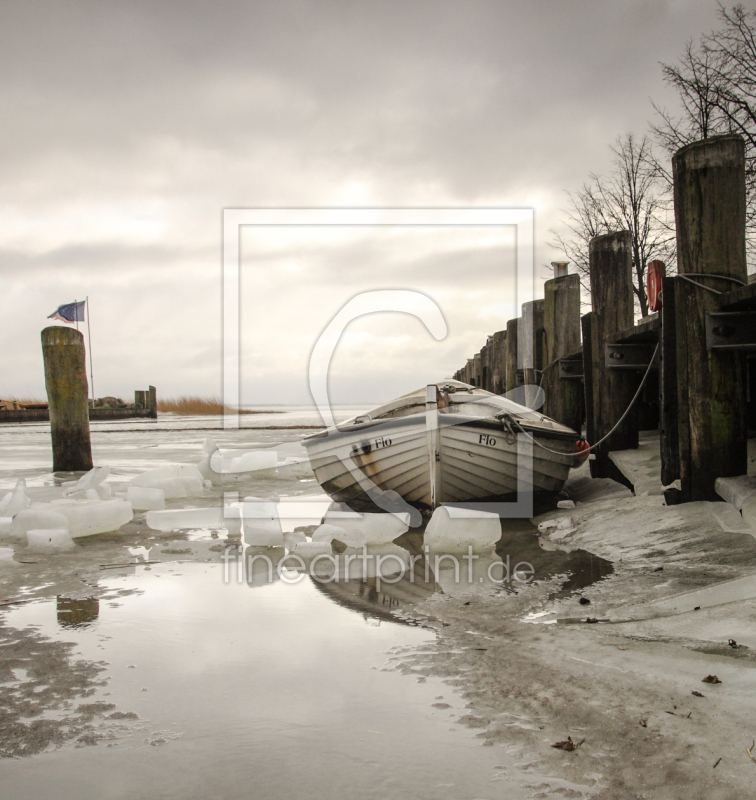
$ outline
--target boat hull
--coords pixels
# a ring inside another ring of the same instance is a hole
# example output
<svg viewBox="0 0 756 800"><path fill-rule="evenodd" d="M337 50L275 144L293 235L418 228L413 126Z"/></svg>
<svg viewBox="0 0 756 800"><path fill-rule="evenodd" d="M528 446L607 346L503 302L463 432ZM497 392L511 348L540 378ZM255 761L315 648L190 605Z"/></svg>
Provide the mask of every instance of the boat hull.
<svg viewBox="0 0 756 800"><path fill-rule="evenodd" d="M333 431L322 437L314 437L304 442L316 478L325 491L335 500L355 508L372 504L370 493L375 486L382 491L394 491L408 503L420 508L432 508L442 503L488 500L512 498L518 491L518 446L516 436L498 420L452 414L439 416L433 447L429 447L429 432L425 413L416 415ZM532 431L531 436L556 454L533 445L532 472L525 470L520 478L528 481L519 489L536 493L554 493L560 491L574 462L574 437L545 438ZM435 476L431 461L435 455ZM435 481L435 497L431 494Z"/></svg>

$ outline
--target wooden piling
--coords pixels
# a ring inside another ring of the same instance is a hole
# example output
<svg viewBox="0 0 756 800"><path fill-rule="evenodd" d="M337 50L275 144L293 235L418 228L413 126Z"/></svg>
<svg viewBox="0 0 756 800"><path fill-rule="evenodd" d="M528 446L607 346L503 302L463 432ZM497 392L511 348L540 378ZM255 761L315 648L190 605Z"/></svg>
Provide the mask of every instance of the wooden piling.
<svg viewBox="0 0 756 800"><path fill-rule="evenodd" d="M474 383L476 387L482 387L482 365L481 352L475 354L473 361Z"/></svg>
<svg viewBox="0 0 756 800"><path fill-rule="evenodd" d="M589 443L597 441L601 438L596 436L596 430L594 414L594 387L595 383L594 356L597 325L595 312L591 312L581 317L583 360L583 371L584 375L583 382L586 423L586 437Z"/></svg>
<svg viewBox="0 0 756 800"><path fill-rule="evenodd" d="M157 405L156 388L150 385L148 388L148 407L150 411L150 417L157 419Z"/></svg>
<svg viewBox="0 0 756 800"><path fill-rule="evenodd" d="M606 368L605 346L611 334L631 328L634 322L634 305L632 285L632 239L629 231L620 231L596 237L589 243L589 260L591 291L594 316L591 324L592 348L592 364L593 440L591 444L605 436L616 424L631 402L638 385L639 377L634 371ZM605 458L610 451L638 448L637 412L634 408L610 438L595 451L597 459Z"/></svg>
<svg viewBox="0 0 756 800"><path fill-rule="evenodd" d="M541 386L545 394L544 414L580 433L584 416L583 401L583 388L579 380L559 378L558 359L580 349L580 279L578 273L548 280L544 285L544 348Z"/></svg>
<svg viewBox="0 0 756 800"><path fill-rule="evenodd" d="M525 386L537 386L543 358L544 300L537 300L522 304L522 319L518 349L518 364L523 371L523 381ZM534 399L535 391L529 391L526 401L529 403Z"/></svg>
<svg viewBox="0 0 756 800"><path fill-rule="evenodd" d="M491 391L498 395L505 393L506 389L506 341L507 335L506 330L494 332L493 341L492 370L492 386Z"/></svg>
<svg viewBox="0 0 756 800"><path fill-rule="evenodd" d="M519 384L517 379L518 359L518 330L520 318L507 321L506 333L507 331L506 350L506 392L514 390Z"/></svg>
<svg viewBox="0 0 756 800"><path fill-rule="evenodd" d="M682 501L719 499L713 488L716 478L747 474L745 395L742 354L730 351L706 351L705 313L719 308L715 293L677 277L675 284L676 353L678 377L678 423L681 493ZM747 284L745 240L745 160L743 139L736 135L726 135L695 142L677 151L672 160L678 259L678 272L718 292L733 289L733 279Z"/></svg>
<svg viewBox="0 0 756 800"><path fill-rule="evenodd" d="M490 353L491 347L490 336L486 344L482 347L480 352L481 360L480 372L481 376L480 388L490 392Z"/></svg>
<svg viewBox="0 0 756 800"><path fill-rule="evenodd" d="M663 486L667 486L680 478L679 444L678 431L678 373L676 351L677 345L675 303L676 279L664 277L662 281L662 308L660 309L661 323L659 345L659 413L661 480Z"/></svg>
<svg viewBox="0 0 756 800"><path fill-rule="evenodd" d="M48 398L53 456L53 472L64 471L87 471L93 468L89 423L88 385L86 373L86 358L83 334L73 328L52 326L43 330L41 334L46 389Z"/></svg>

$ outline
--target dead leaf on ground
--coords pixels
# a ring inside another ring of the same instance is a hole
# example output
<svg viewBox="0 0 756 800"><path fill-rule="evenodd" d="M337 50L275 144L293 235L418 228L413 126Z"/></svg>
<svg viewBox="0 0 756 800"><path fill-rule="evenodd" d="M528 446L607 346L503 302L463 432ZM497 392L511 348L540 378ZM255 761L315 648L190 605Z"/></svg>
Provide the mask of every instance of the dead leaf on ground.
<svg viewBox="0 0 756 800"><path fill-rule="evenodd" d="M575 743L571 738L571 736L568 736L567 740L557 742L551 745L553 749L554 748L563 750L569 752L573 751L577 749L584 743L585 739L581 739L579 742Z"/></svg>
<svg viewBox="0 0 756 800"><path fill-rule="evenodd" d="M642 718L639 720L639 724L643 727L646 728L647 726L647 720Z"/></svg>
<svg viewBox="0 0 756 800"><path fill-rule="evenodd" d="M698 697L704 697L704 695L703 694L699 692L694 690L693 692L692 690L692 695Z"/></svg>
<svg viewBox="0 0 756 800"><path fill-rule="evenodd" d="M750 758L755 764L756 762L756 758L754 758L753 754L753 750L754 746L756 743L752 741L752 745L749 749L746 745L746 751Z"/></svg>
<svg viewBox="0 0 756 800"><path fill-rule="evenodd" d="M701 682L712 684L720 684L723 682L715 675L707 675Z"/></svg>
<svg viewBox="0 0 756 800"><path fill-rule="evenodd" d="M589 624L598 623L598 619L589 617L590 618L586 618L585 622Z"/></svg>

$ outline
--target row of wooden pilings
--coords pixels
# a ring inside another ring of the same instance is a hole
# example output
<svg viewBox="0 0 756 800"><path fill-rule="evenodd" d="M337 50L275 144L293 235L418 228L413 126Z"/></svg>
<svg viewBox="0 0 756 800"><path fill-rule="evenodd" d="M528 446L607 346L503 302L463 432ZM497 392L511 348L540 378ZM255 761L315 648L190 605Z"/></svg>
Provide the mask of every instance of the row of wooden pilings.
<svg viewBox="0 0 756 800"><path fill-rule="evenodd" d="M643 389L657 405L661 455L661 484L680 484L665 495L674 502L718 499L714 486L716 478L747 474L746 435L745 351L756 349L756 343L712 345L710 313L734 308L756 310L756 287L747 286L745 231L746 206L744 141L740 136L730 135L695 142L679 150L672 159L677 247L677 275L662 279L662 310L634 326L633 246L631 233L623 230L594 238L589 244L589 270L592 311L580 317L580 276L563 271L544 284L544 298L522 305L522 315L488 338L485 346L453 377L500 395L521 386L540 384L546 397L542 412L578 431L585 427L588 443L598 442L613 429L634 398L654 353L653 377ZM609 452L639 447L639 404L637 400L623 422L595 452L591 474L606 474Z"/></svg>

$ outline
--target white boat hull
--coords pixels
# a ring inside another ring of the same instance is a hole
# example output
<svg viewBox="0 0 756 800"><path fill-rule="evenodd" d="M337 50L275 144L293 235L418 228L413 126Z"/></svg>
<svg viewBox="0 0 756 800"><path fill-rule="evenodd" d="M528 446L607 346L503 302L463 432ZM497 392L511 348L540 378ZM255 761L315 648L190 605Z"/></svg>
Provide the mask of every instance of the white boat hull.
<svg viewBox="0 0 756 800"><path fill-rule="evenodd" d="M426 413L331 432L324 436L305 441L312 468L319 483L333 499L355 507L370 502L370 487L395 491L407 502L415 506L433 508L442 503L471 501L512 497L518 490L517 438L498 421L458 415L438 415L436 473L432 476ZM532 475L525 491L554 493L560 491L574 462L574 438L542 438L535 432L532 437L563 456L548 452L533 446Z"/></svg>

